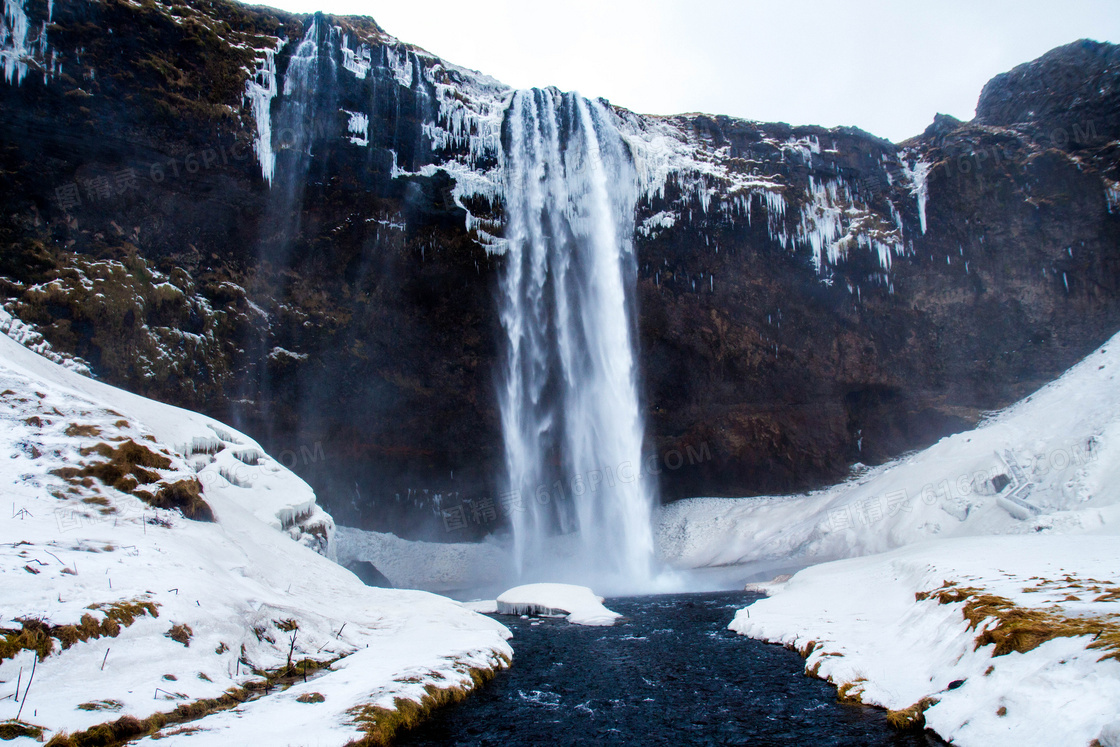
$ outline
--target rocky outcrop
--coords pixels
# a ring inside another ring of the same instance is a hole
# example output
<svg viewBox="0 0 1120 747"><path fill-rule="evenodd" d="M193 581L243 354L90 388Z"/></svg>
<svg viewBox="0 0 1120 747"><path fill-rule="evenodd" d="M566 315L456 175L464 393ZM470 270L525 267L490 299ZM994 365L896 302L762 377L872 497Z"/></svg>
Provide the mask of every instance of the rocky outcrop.
<svg viewBox="0 0 1120 747"><path fill-rule="evenodd" d="M156 398L199 409L246 430L309 481L339 521L443 540L467 540L502 526L502 507L494 480L502 458L493 378L499 337L493 290L502 260L502 120L510 89L392 38L369 19L295 15L223 2L8 1L26 20L26 35L7 34L0 57L7 79L0 87L0 286L6 310L41 334L57 353L78 356L100 378ZM612 109L641 177L638 214L639 320L649 448L665 499L803 489L839 478L857 461L878 462L966 427L1053 377L1120 328L1118 142L1117 47L1079 41L995 79L985 89L973 123L939 116L924 134L897 145L851 128L794 127L707 116L647 117Z"/></svg>

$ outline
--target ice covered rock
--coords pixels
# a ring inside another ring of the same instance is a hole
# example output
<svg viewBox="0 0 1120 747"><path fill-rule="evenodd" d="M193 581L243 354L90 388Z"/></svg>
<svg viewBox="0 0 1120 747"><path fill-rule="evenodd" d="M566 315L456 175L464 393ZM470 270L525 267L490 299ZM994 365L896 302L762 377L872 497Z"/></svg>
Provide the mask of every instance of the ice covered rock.
<svg viewBox="0 0 1120 747"><path fill-rule="evenodd" d="M590 588L574 585L554 583L539 583L519 586L502 593L497 599L497 614L518 615L565 615L570 623L593 626L611 626L620 615L608 609L602 604L603 598L596 595Z"/></svg>

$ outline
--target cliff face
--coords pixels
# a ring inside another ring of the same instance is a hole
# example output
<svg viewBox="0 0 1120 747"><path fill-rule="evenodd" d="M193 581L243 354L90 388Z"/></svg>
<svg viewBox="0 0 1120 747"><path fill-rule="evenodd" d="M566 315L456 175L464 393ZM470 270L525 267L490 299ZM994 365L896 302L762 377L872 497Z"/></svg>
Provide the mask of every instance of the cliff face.
<svg viewBox="0 0 1120 747"><path fill-rule="evenodd" d="M6 310L41 333L56 352L80 357L99 378L158 399L203 410L250 433L311 483L340 522L462 540L498 528L501 514L479 509L495 494L501 445L493 377L500 335L493 292L502 257L502 123L510 89L393 39L368 19L294 16L230 3L8 0L0 48L6 83L0 86L0 286ZM973 123L939 116L925 133L898 146L850 128L793 127L706 116L647 117L613 109L641 179L638 215L639 323L650 454L660 454L662 495L667 499L801 489L842 477L854 461L877 462L962 428L1052 378L1120 328L1120 190L1120 67L1116 47L1080 41L994 79L985 88ZM464 506L462 529L433 512L437 494L443 506Z"/></svg>

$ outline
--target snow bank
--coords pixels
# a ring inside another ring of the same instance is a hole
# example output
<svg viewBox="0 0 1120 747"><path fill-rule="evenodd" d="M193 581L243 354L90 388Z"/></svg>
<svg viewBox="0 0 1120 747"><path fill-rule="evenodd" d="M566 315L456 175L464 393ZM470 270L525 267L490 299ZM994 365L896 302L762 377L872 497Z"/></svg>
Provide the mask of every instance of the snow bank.
<svg viewBox="0 0 1120 747"><path fill-rule="evenodd" d="M497 597L496 606L498 614L517 615L527 614L538 615L565 615L570 623L591 626L611 626L620 615L608 609L602 604L604 600L587 587L555 583L538 583L519 586L508 590Z"/></svg>
<svg viewBox="0 0 1120 747"><path fill-rule="evenodd" d="M978 645L978 636L997 627L991 616L972 629L963 614L968 600L982 593L1002 596L1019 608L1103 626L1120 624L1117 579L1120 574L1120 544L1113 537L1033 537L974 537L925 543L872 557L837 561L803 570L786 583L771 585L770 596L739 612L730 626L737 633L807 651L806 669L838 685L851 684L847 694L868 703L900 711L930 697L938 701L925 711L926 725L958 745L1014 744L1028 746L1113 744L1120 708L1120 659L1101 659L1111 650L1091 647L1095 636L1056 637L1024 653L997 655L993 644ZM948 588L945 598L923 595ZM955 602L953 592L966 598Z"/></svg>
<svg viewBox="0 0 1120 747"><path fill-rule="evenodd" d="M668 505L658 512L657 540L662 559L681 569L787 560L799 566L841 558L870 554L933 539L964 536L1046 534L1115 534L1120 532L1120 356L1120 339L1115 337L1054 382L984 422L979 428L945 438L926 450L875 468L863 468L847 483L806 495L736 499L697 498Z"/></svg>
<svg viewBox="0 0 1120 747"><path fill-rule="evenodd" d="M260 672L275 672L292 662L311 661L306 682L255 690L236 710L222 711L160 733L161 743L264 744L343 744L364 736L354 721L355 709L370 706L393 708L395 697L418 701L428 696L427 686L473 688L472 669L492 670L505 666L511 654L506 628L449 600L422 592L372 589L323 555L330 553L333 522L316 504L312 490L247 437L210 418L132 395L68 371L0 334L0 480L7 505L0 529L0 581L4 590L0 638L25 628L54 630L48 654L36 663L36 652L24 648L0 662L0 720L14 717L25 702L22 718L45 729L49 738L60 731L77 732L128 715L142 719L261 681ZM152 488L196 481L215 521L198 521L142 501L132 481L117 481L107 472L105 451L131 443L150 465L134 472ZM130 605L133 614L113 627L113 605Z"/></svg>

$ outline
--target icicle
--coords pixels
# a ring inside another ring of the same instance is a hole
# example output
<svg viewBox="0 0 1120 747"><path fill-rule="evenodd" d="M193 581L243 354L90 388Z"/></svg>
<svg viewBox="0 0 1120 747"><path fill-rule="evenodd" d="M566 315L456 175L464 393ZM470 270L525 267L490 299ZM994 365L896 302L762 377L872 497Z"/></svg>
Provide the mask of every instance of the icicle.
<svg viewBox="0 0 1120 747"><path fill-rule="evenodd" d="M32 51L28 46L29 22L24 9L24 0L5 0L3 14L0 18L0 64L3 68L5 81L9 84L21 85L28 70L28 60L33 58Z"/></svg>
<svg viewBox="0 0 1120 747"><path fill-rule="evenodd" d="M350 134L349 139L351 143L361 146L368 146L369 142L368 132L369 120L368 116L364 113L360 112L352 112L345 110L341 110L349 115L348 130Z"/></svg>
<svg viewBox="0 0 1120 747"><path fill-rule="evenodd" d="M246 84L245 98L249 101L256 125L257 134L254 140L254 147L261 169L263 177L271 187L275 169L275 154L272 148L271 102L278 92L275 63L275 56L284 46L286 40L279 40L276 49L259 50L265 55L257 61L259 66L255 74Z"/></svg>

